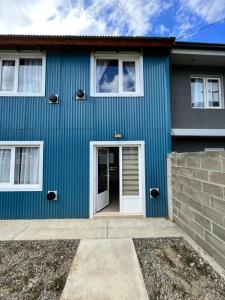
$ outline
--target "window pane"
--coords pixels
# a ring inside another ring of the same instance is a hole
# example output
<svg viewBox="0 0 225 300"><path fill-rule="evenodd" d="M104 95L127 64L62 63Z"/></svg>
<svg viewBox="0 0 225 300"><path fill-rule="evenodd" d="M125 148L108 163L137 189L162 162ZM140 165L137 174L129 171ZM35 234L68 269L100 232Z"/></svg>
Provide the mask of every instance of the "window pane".
<svg viewBox="0 0 225 300"><path fill-rule="evenodd" d="M14 86L15 68L15 61L13 60L2 60L1 77L1 83L0 90L3 91L12 91L14 90Z"/></svg>
<svg viewBox="0 0 225 300"><path fill-rule="evenodd" d="M15 152L15 166L14 183L17 184L38 184L39 174L39 148L37 147L16 147Z"/></svg>
<svg viewBox="0 0 225 300"><path fill-rule="evenodd" d="M41 91L42 73L42 59L20 59L19 64L19 86L18 88L19 92L27 92L38 93Z"/></svg>
<svg viewBox="0 0 225 300"><path fill-rule="evenodd" d="M207 94L208 106L211 107L219 107L220 105L220 101L219 84L219 80L217 79L208 79L207 82Z"/></svg>
<svg viewBox="0 0 225 300"><path fill-rule="evenodd" d="M133 61L124 61L123 64L123 91L130 92L135 92L136 90L136 81L135 66L135 62Z"/></svg>
<svg viewBox="0 0 225 300"><path fill-rule="evenodd" d="M97 59L96 64L96 92L99 93L116 93L119 91L118 78L118 60L113 60Z"/></svg>
<svg viewBox="0 0 225 300"><path fill-rule="evenodd" d="M138 153L138 147L123 147L122 150L122 193L124 196L131 195L139 195L139 174Z"/></svg>
<svg viewBox="0 0 225 300"><path fill-rule="evenodd" d="M0 183L8 183L10 180L10 166L11 154L11 150L9 149L0 149Z"/></svg>
<svg viewBox="0 0 225 300"><path fill-rule="evenodd" d="M201 78L191 78L191 85L192 103L192 107L199 108L205 107L204 106L204 90L203 79Z"/></svg>

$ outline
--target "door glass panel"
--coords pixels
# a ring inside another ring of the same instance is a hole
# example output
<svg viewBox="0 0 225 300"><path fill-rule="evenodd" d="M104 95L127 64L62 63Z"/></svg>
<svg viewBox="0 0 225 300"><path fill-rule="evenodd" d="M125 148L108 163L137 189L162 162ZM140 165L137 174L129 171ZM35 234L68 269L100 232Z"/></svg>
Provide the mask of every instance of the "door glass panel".
<svg viewBox="0 0 225 300"><path fill-rule="evenodd" d="M207 88L208 106L211 107L219 107L220 105L220 97L219 84L219 80L217 79L208 79L207 82Z"/></svg>
<svg viewBox="0 0 225 300"><path fill-rule="evenodd" d="M108 188L108 170L107 153L108 153L107 150L101 149L99 149L98 152L98 194L103 192L107 190Z"/></svg>
<svg viewBox="0 0 225 300"><path fill-rule="evenodd" d="M139 195L139 173L138 152L138 147L123 147L122 150L122 192L123 196L135 195Z"/></svg>

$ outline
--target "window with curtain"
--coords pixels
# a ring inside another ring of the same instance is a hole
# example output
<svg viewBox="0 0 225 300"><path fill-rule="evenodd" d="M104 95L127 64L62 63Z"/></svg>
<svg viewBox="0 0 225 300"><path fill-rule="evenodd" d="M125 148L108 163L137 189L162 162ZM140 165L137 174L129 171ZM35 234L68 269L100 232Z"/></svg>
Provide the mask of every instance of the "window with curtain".
<svg viewBox="0 0 225 300"><path fill-rule="evenodd" d="M0 190L2 187L7 188L15 188L19 186L38 186L40 183L40 169L41 165L40 154L40 146L29 146L23 145L25 146L12 146L6 147L5 145L2 149L0 145Z"/></svg>
<svg viewBox="0 0 225 300"><path fill-rule="evenodd" d="M195 108L221 108L223 107L223 103L221 87L221 83L222 79L220 78L198 77L192 77L191 80L191 87L192 103L192 107Z"/></svg>
<svg viewBox="0 0 225 300"><path fill-rule="evenodd" d="M132 57L131 55L111 54L113 55L94 54L94 64L92 68L92 77L95 81L93 87L91 91L92 96L102 95L103 96L143 96L143 80L142 57L138 55Z"/></svg>
<svg viewBox="0 0 225 300"><path fill-rule="evenodd" d="M19 62L19 75L18 79L19 83L18 84L18 88L19 92L27 92L38 93L41 91L42 73L42 60L40 59L29 59L25 58L27 59L20 59Z"/></svg>
<svg viewBox="0 0 225 300"><path fill-rule="evenodd" d="M26 54L22 53L18 54L10 54L10 59L4 58L3 54L0 53L0 95L7 96L44 96L44 88L45 74L44 70L45 66L45 55L41 53L37 54ZM5 57L7 57L6 53Z"/></svg>
<svg viewBox="0 0 225 300"><path fill-rule="evenodd" d="M1 81L0 90L3 91L13 91L14 89L15 70L15 60L2 60L1 63Z"/></svg>

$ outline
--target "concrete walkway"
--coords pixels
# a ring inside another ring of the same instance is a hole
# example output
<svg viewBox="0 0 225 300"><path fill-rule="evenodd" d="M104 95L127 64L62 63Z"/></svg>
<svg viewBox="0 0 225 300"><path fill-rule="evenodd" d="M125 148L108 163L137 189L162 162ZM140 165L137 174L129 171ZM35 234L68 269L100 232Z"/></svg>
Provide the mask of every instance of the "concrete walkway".
<svg viewBox="0 0 225 300"><path fill-rule="evenodd" d="M79 246L77 253L73 262L67 282L62 295L61 300L142 300L148 300L148 297L141 271L134 247L132 239L105 239L101 240L93 239L82 240Z"/></svg>
<svg viewBox="0 0 225 300"><path fill-rule="evenodd" d="M154 219L115 219L77 220L34 220L0 221L0 240L31 240L54 239L104 239L127 238L170 237L177 237L183 235L177 226L169 220L161 218L156 218Z"/></svg>
<svg viewBox="0 0 225 300"><path fill-rule="evenodd" d="M0 240L32 240L55 239L81 239L76 255L72 264L70 272L63 292L61 300L147 300L148 298L141 271L133 243L132 238L171 237L181 237L182 233L176 225L170 221L162 218L152 219L143 219L103 219L81 220L29 220L7 221L0 221Z"/></svg>

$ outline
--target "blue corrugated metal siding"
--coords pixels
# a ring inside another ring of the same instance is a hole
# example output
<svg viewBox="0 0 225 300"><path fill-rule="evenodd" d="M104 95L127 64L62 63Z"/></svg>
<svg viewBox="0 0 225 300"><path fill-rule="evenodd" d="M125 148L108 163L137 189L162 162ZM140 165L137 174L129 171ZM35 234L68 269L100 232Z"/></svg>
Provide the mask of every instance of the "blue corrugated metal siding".
<svg viewBox="0 0 225 300"><path fill-rule="evenodd" d="M158 57L144 56L144 97L138 98L89 98L90 82L90 54L74 52L47 52L46 79L46 97L32 98L0 97L0 104L1 117L0 122L0 140L19 140L23 141L32 140L44 140L44 165L43 192L0 192L0 219L37 218L87 218L89 214L89 141L113 140L113 133L117 131L123 133L125 141L140 140L145 140L146 174L146 206L147 216L152 217L167 216L166 156L170 149L169 84L168 57ZM75 89L82 88L86 91L88 96L86 101L76 101L74 97ZM54 202L47 202L46 197L47 190L58 190L58 200ZM153 186L158 186L160 190L160 197L154 200L149 198L149 189ZM53 93L58 93L60 97L60 103L56 105L49 105L48 96Z"/></svg>

